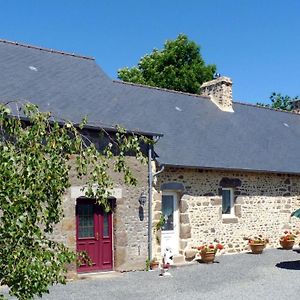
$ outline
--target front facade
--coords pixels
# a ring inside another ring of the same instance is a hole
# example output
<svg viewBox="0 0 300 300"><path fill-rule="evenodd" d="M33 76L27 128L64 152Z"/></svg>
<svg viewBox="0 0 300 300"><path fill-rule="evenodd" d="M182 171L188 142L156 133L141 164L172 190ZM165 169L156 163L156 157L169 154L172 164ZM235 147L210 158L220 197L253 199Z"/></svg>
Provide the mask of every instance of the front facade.
<svg viewBox="0 0 300 300"><path fill-rule="evenodd" d="M300 229L300 220L290 217L291 212L300 207L300 115L278 111L232 101L232 81L225 76L203 84L202 95L194 95L110 80L92 58L0 40L0 99L4 102L21 99L37 104L41 110L50 111L58 118L69 119L77 123L87 114L90 126L113 126L117 124L136 132L157 132L163 134L154 146L154 155L149 163L153 168L141 164L131 157L127 158L139 184L134 187L125 186L118 174L114 176L114 186L111 199L112 211L108 215L90 199L84 198L83 185L74 174L70 173L71 187L64 196L64 218L55 231L53 238L65 244L73 250L86 251L92 259L92 265L70 266L75 273L114 270L124 271L144 269L149 255L160 257L168 246L175 254L176 263L192 259L194 247L218 239L225 247L226 252L235 253L247 250L247 244L242 238L260 234L270 238L270 246L277 247L279 237L285 229ZM149 202L152 206L151 229L148 228ZM163 217L165 224L158 229L157 225ZM141 198L146 198L146 205L141 204Z"/></svg>
<svg viewBox="0 0 300 300"><path fill-rule="evenodd" d="M299 230L300 226L299 219L289 217L293 211L300 207L300 176L293 176L286 174L259 173L249 172L175 168L167 168L160 175L156 183L153 204L155 218L154 223L159 221L159 216L167 211L161 206L166 200L165 195L173 194L178 210L174 215L174 224L178 224L178 232L174 239L178 242L177 254L187 260L193 257L193 248L218 239L225 247L226 253L235 253L248 250L248 245L244 238L260 234L270 239L269 247L279 247L279 238L285 230ZM156 255L160 256L162 250L160 246L164 241L160 245L156 239L153 245ZM169 241L171 246L173 241Z"/></svg>
<svg viewBox="0 0 300 300"><path fill-rule="evenodd" d="M136 186L129 186L124 183L123 174L109 170L109 173L114 182L114 186L110 193L110 199L111 211L107 212L92 199L85 198L85 178L79 180L73 164L74 156L70 161L70 181L71 187L67 190L63 200L63 211L64 217L60 223L56 226L53 236L55 240L63 243L73 250L79 252L86 252L91 260L91 264L85 261L79 266L73 265L69 267L69 275L73 277L76 273L97 272L109 271L113 270L122 271L141 270L145 268L145 263L148 253L148 209L147 205L142 205L140 199L147 196L148 186L148 166L140 162L133 156L126 156L126 162L135 177L139 179ZM99 138L99 131L86 129L83 135L100 148L102 144L106 142ZM147 147L145 147L144 154L147 155ZM113 139L113 132L111 136Z"/></svg>

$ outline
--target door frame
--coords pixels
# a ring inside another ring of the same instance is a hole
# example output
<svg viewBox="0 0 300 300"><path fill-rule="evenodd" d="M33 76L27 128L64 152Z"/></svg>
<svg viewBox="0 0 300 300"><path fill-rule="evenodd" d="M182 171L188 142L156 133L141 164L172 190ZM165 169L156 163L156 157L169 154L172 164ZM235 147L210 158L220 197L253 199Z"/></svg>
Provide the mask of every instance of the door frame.
<svg viewBox="0 0 300 300"><path fill-rule="evenodd" d="M162 192L162 197L165 196L173 196L173 200L174 210L173 214L174 234L176 240L175 240L177 251L176 253L172 253L176 255L179 254L179 240L180 242L179 235L179 228L180 224L179 215L179 208L178 197L177 192L169 190L165 190L163 191ZM163 229L161 232L161 242L163 238ZM163 256L163 249L161 246L161 253Z"/></svg>
<svg viewBox="0 0 300 300"><path fill-rule="evenodd" d="M112 264L112 268L108 270L102 269L104 270L86 270L80 271L79 267L77 265L76 269L77 273L98 273L110 271L113 271L115 266L114 265L114 208L113 210L115 198L111 197L109 199L111 206L111 212L110 210L111 216L111 248ZM79 202L79 206L82 202L86 201L87 205L89 203L93 203L94 205L98 205L94 202L97 200L90 198L88 198L84 196L79 196L81 197L76 198L75 205L75 248L77 252L78 242L78 223L77 210L78 204Z"/></svg>

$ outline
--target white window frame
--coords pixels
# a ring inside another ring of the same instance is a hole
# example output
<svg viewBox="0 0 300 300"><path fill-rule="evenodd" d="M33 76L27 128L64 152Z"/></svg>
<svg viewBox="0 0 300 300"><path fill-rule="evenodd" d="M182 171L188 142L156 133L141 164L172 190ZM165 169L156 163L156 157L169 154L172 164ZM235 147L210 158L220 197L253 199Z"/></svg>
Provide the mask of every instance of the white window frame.
<svg viewBox="0 0 300 300"><path fill-rule="evenodd" d="M234 189L232 188L222 188L222 195L221 193L222 201L222 210L223 212L223 191L227 190L230 191L230 213L228 214L224 214L222 213L222 218L230 218L235 217L235 213L234 200Z"/></svg>
<svg viewBox="0 0 300 300"><path fill-rule="evenodd" d="M178 231L179 217L178 206L178 202L177 193L172 191L163 191L162 196L172 196L173 198L173 206L174 204L173 211L173 230L170 230L176 232ZM169 231L167 230L161 230L167 232Z"/></svg>

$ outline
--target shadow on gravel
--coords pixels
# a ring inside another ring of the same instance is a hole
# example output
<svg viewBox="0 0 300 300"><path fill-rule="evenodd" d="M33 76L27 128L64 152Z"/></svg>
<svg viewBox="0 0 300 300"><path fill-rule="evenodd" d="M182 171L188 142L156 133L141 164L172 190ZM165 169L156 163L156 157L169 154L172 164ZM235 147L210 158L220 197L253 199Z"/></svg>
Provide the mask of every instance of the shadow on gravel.
<svg viewBox="0 0 300 300"><path fill-rule="evenodd" d="M284 269L293 270L300 270L300 261L298 260L296 261L287 261L281 262L275 265L276 267Z"/></svg>
<svg viewBox="0 0 300 300"><path fill-rule="evenodd" d="M196 261L200 264L218 264L221 262L214 260L216 261L214 261L211 263L206 263L204 262L200 259L195 259L195 261Z"/></svg>

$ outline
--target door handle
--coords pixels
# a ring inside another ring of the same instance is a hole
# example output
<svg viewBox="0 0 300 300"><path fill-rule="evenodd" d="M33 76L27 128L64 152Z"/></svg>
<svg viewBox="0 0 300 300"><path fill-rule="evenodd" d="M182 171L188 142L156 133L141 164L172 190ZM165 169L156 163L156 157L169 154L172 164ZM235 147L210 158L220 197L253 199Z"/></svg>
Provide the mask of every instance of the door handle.
<svg viewBox="0 0 300 300"><path fill-rule="evenodd" d="M99 234L100 233L96 232L96 239L98 242L99 238Z"/></svg>

